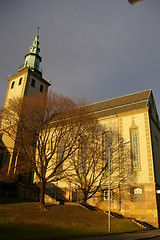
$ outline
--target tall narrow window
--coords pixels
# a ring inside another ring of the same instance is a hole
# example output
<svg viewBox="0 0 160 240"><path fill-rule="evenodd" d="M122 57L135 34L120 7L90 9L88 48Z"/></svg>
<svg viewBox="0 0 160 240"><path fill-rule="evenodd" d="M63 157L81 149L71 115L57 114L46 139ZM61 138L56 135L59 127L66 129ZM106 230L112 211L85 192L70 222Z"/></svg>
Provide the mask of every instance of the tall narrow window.
<svg viewBox="0 0 160 240"><path fill-rule="evenodd" d="M106 169L108 168L109 160L111 160L111 132L105 132L107 133L103 134L103 167L106 167Z"/></svg>
<svg viewBox="0 0 160 240"><path fill-rule="evenodd" d="M35 79L32 79L31 84L31 86L35 88Z"/></svg>
<svg viewBox="0 0 160 240"><path fill-rule="evenodd" d="M40 88L40 92L43 92L44 87L41 83Z"/></svg>
<svg viewBox="0 0 160 240"><path fill-rule="evenodd" d="M133 169L139 169L140 165L139 164L139 155L138 140L138 130L136 129L131 129L131 134L132 150L132 157L133 165Z"/></svg>
<svg viewBox="0 0 160 240"><path fill-rule="evenodd" d="M65 141L64 143L63 141L59 143L58 154L58 156L57 163L56 163L59 174L62 174L63 170L63 163L65 151Z"/></svg>
<svg viewBox="0 0 160 240"><path fill-rule="evenodd" d="M21 85L22 83L22 76L19 80L19 84L17 85Z"/></svg>
<svg viewBox="0 0 160 240"><path fill-rule="evenodd" d="M80 159L80 173L83 174L85 173L86 164L86 160L87 156L86 157L87 152L87 148L86 143L85 141L82 141L80 147L80 157L79 155Z"/></svg>
<svg viewBox="0 0 160 240"><path fill-rule="evenodd" d="M11 84L11 89L13 89L15 84L15 82L14 80Z"/></svg>
<svg viewBox="0 0 160 240"><path fill-rule="evenodd" d="M65 142L60 142L59 149L59 161L61 164L62 159L63 160L65 149Z"/></svg>

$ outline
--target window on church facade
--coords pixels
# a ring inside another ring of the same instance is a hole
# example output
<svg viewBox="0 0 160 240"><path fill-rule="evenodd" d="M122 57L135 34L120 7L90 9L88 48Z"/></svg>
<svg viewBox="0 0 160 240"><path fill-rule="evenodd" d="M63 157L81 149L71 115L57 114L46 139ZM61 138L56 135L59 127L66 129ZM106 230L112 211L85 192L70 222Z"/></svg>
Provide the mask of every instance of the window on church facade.
<svg viewBox="0 0 160 240"><path fill-rule="evenodd" d="M140 168L139 157L139 152L138 137L138 129L131 129L131 142L132 146L131 144L132 148L132 159L133 169L138 169Z"/></svg>
<svg viewBox="0 0 160 240"><path fill-rule="evenodd" d="M83 139L80 145L79 154L79 161L80 159L79 165L80 169L80 173L83 174L85 173L86 165L87 152L87 148L86 143Z"/></svg>
<svg viewBox="0 0 160 240"><path fill-rule="evenodd" d="M107 167L105 168L108 169L109 160L111 160L111 132L107 132L101 137L103 137L102 141L103 147L103 167Z"/></svg>
<svg viewBox="0 0 160 240"><path fill-rule="evenodd" d="M107 200L108 202L109 198L109 193L108 189L106 189L102 191L102 201L103 201ZM114 200L114 196L112 188L110 192L110 198L112 202Z"/></svg>
<svg viewBox="0 0 160 240"><path fill-rule="evenodd" d="M65 150L65 142L61 141L63 142L60 142L59 149L59 162L61 162L63 158Z"/></svg>
<svg viewBox="0 0 160 240"><path fill-rule="evenodd" d="M35 79L32 79L31 84L31 86L35 88Z"/></svg>
<svg viewBox="0 0 160 240"><path fill-rule="evenodd" d="M41 83L40 88L40 92L43 92L44 87Z"/></svg>
<svg viewBox="0 0 160 240"><path fill-rule="evenodd" d="M61 172L62 174L63 168L63 162L65 150L65 142L63 141L61 142L60 142L58 150L58 154L57 167L59 165L58 169L60 173Z"/></svg>
<svg viewBox="0 0 160 240"><path fill-rule="evenodd" d="M19 80L19 84L17 85L21 85L22 83L22 76Z"/></svg>
<svg viewBox="0 0 160 240"><path fill-rule="evenodd" d="M13 89L15 84L15 82L14 80L11 84L11 89Z"/></svg>

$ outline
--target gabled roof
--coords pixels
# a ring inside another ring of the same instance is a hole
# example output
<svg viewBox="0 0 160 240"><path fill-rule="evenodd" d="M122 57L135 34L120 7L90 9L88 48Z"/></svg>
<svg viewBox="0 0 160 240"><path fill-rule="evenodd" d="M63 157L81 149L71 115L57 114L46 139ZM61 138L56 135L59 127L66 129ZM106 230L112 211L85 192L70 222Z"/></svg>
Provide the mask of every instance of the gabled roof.
<svg viewBox="0 0 160 240"><path fill-rule="evenodd" d="M127 112L148 107L148 102L152 92L150 89L144 91L135 93L120 97L107 100L100 102L87 105L84 107L87 112L95 115L96 113L96 117L100 117L107 116L115 115L120 113Z"/></svg>

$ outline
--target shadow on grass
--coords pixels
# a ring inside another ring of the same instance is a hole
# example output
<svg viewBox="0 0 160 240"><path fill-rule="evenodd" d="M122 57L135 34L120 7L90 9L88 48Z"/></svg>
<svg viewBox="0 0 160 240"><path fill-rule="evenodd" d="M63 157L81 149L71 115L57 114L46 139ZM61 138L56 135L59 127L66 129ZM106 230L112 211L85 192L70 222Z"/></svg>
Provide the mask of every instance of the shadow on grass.
<svg viewBox="0 0 160 240"><path fill-rule="evenodd" d="M73 239L78 237L93 236L97 235L98 234L91 232L93 231L87 231L80 229L66 229L56 228L56 229L43 226L37 226L35 227L31 226L27 226L7 225L1 225L0 223L0 233L1 239L10 240L49 240L53 239L51 240L57 239L55 240Z"/></svg>
<svg viewBox="0 0 160 240"><path fill-rule="evenodd" d="M83 203L79 204L86 208L92 211L103 211L101 210L95 206L90 205L86 203Z"/></svg>
<svg viewBox="0 0 160 240"><path fill-rule="evenodd" d="M106 234L107 228L107 223L108 217L101 211L89 211L83 207L76 205L64 205L62 206L50 204L48 207L48 211L39 211L39 203L29 202L23 202L18 199L9 199L9 201L5 198L2 202L7 203L7 200L11 205L5 204L0 205L0 239L9 240L48 240L55 239L59 240L63 239L70 239L87 236L91 236L102 235ZM121 219L111 218L111 233L130 232L140 230L140 228L134 223L127 219Z"/></svg>
<svg viewBox="0 0 160 240"><path fill-rule="evenodd" d="M13 197L1 197L0 195L0 204L8 204L19 203L30 202L34 202L36 201L31 201L26 199L22 199Z"/></svg>

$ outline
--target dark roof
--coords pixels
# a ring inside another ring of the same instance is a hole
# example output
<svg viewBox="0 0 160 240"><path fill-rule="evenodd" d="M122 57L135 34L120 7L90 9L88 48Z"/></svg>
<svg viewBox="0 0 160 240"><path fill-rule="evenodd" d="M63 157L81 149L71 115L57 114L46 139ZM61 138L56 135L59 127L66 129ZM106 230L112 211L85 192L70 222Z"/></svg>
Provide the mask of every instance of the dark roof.
<svg viewBox="0 0 160 240"><path fill-rule="evenodd" d="M150 90L146 90L144 91L135 93L120 97L111 99L96 103L87 105L84 107L87 113L92 113L98 117L108 116L115 115L120 113L127 112L148 107L148 101L152 91Z"/></svg>
<svg viewBox="0 0 160 240"><path fill-rule="evenodd" d="M150 99L154 100L153 99L152 91L150 90L146 90L144 91L135 93L120 97L95 103L87 105L81 106L83 107L73 109L65 112L65 115L63 111L61 116L61 114L59 114L55 117L53 117L53 121L51 121L52 124L56 123L56 121L62 118L67 119L71 117L80 117L84 115L88 114L94 118L95 119L102 117L110 116L114 116L119 114L137 110L140 109L145 109L150 107L151 103L150 104Z"/></svg>

